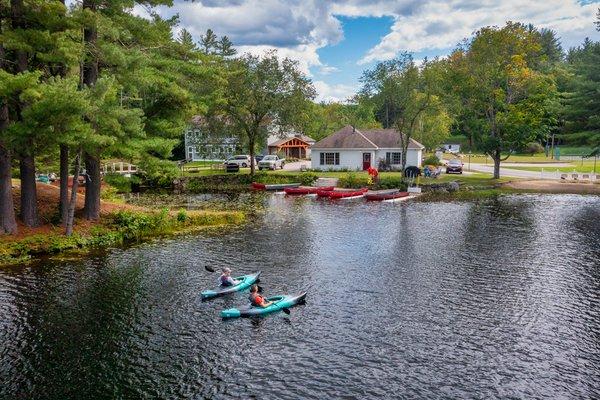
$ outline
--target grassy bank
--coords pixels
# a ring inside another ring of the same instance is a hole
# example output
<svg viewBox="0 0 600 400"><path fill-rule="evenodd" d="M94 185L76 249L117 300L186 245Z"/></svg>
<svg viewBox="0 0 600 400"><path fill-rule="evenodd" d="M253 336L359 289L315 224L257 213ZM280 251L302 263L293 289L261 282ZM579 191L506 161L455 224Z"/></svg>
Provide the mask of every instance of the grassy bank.
<svg viewBox="0 0 600 400"><path fill-rule="evenodd" d="M86 229L79 229L70 237L64 236L62 228L56 227L47 229L45 233L29 235L24 237L14 237L8 236L0 237L0 265L11 264L26 261L36 256L58 253L71 250L111 246L140 241L145 239L189 232L205 228L230 224L239 224L245 221L245 213L238 211L195 211L189 212L182 210L178 212L170 212L165 209L160 211L138 211L122 210L106 215L101 222Z"/></svg>

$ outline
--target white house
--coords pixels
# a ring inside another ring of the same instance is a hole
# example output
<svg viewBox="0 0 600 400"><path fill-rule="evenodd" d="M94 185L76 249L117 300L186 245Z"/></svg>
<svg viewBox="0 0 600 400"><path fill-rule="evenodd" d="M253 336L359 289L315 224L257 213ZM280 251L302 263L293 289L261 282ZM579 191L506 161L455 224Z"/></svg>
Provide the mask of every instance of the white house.
<svg viewBox="0 0 600 400"><path fill-rule="evenodd" d="M454 153L460 153L460 144L450 143L446 143L442 145L442 147L445 152Z"/></svg>
<svg viewBox="0 0 600 400"><path fill-rule="evenodd" d="M213 160L214 161L223 160L234 154L239 147L239 140L235 137L229 137L215 134L210 131L207 124L202 116L194 116L185 132L185 139L186 161L193 161Z"/></svg>
<svg viewBox="0 0 600 400"><path fill-rule="evenodd" d="M399 133L393 129L381 129L359 130L349 125L316 143L312 147L312 155L311 168L325 170L334 169L365 170L372 166L377 168L382 160L393 169L400 169L402 162L402 153ZM421 166L424 146L410 138L407 154L406 166Z"/></svg>

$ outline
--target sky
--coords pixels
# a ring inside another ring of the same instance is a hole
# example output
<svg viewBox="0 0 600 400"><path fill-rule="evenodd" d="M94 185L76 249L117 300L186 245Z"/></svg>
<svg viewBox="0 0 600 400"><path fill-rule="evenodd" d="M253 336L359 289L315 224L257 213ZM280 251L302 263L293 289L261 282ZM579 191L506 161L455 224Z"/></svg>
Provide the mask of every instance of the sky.
<svg viewBox="0 0 600 400"><path fill-rule="evenodd" d="M342 101L352 96L360 87L359 79L365 69L372 68L377 62L390 59L404 51L412 52L415 60L448 55L456 45L481 27L493 25L502 26L507 21L531 23L540 28L549 28L556 31L565 49L579 45L586 37L600 41L600 32L596 32L594 23L600 0L335 0L175 0L172 7L160 7L155 10L165 18L178 14L180 22L178 29L186 28L197 40L210 27L218 36L227 35L237 47L239 53L261 54L270 49L277 49L279 56L297 60L301 69L311 78L318 94L317 101ZM142 15L146 12L137 6L133 11Z"/></svg>

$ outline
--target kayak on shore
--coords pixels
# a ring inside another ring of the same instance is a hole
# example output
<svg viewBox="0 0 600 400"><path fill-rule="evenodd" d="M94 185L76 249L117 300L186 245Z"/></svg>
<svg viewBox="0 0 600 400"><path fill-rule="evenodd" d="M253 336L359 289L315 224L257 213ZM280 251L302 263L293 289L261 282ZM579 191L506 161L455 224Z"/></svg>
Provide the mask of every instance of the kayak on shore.
<svg viewBox="0 0 600 400"><path fill-rule="evenodd" d="M409 196L409 192L402 192L398 189L390 189L392 190L369 191L365 194L366 201L380 201L394 199L401 198Z"/></svg>
<svg viewBox="0 0 600 400"><path fill-rule="evenodd" d="M238 308L232 308L221 311L221 317L224 318L250 317L264 315L280 311L285 308L286 309L305 302L307 292L304 292L297 295L281 295L269 297L265 299L274 303L266 307L257 307L250 305L243 306Z"/></svg>
<svg viewBox="0 0 600 400"><path fill-rule="evenodd" d="M292 188L285 188L284 190L287 195L298 195L317 194L318 191L330 191L334 190L334 186L317 187L311 186L298 186L300 187Z"/></svg>
<svg viewBox="0 0 600 400"><path fill-rule="evenodd" d="M349 197L355 198L358 196L362 196L366 193L368 189L364 188L359 189L337 189L323 194L326 194L320 197L329 197L330 199L334 199L351 198ZM318 192L319 197L321 194L321 192Z"/></svg>
<svg viewBox="0 0 600 400"><path fill-rule="evenodd" d="M270 190L268 191L277 190L283 190L287 188L298 188L300 185L300 183L277 184L266 184L254 182L251 185L252 189L259 190Z"/></svg>
<svg viewBox="0 0 600 400"><path fill-rule="evenodd" d="M215 288L211 290L206 290L201 292L202 300L216 297L244 290L248 288L253 284L257 282L262 271L259 271L255 273L234 278L236 280L240 281L237 285L229 286L224 286L220 285Z"/></svg>

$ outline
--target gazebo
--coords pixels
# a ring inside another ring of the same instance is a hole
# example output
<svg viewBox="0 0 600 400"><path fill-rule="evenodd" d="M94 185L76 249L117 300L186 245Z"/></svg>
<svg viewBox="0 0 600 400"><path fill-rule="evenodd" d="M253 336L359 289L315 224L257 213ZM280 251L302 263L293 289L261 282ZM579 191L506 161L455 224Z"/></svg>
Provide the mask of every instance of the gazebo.
<svg viewBox="0 0 600 400"><path fill-rule="evenodd" d="M309 157L311 145L315 142L312 138L302 135L298 135L292 137L284 138L276 141L268 145L268 153L271 154L283 153L288 158L296 158L300 159Z"/></svg>

